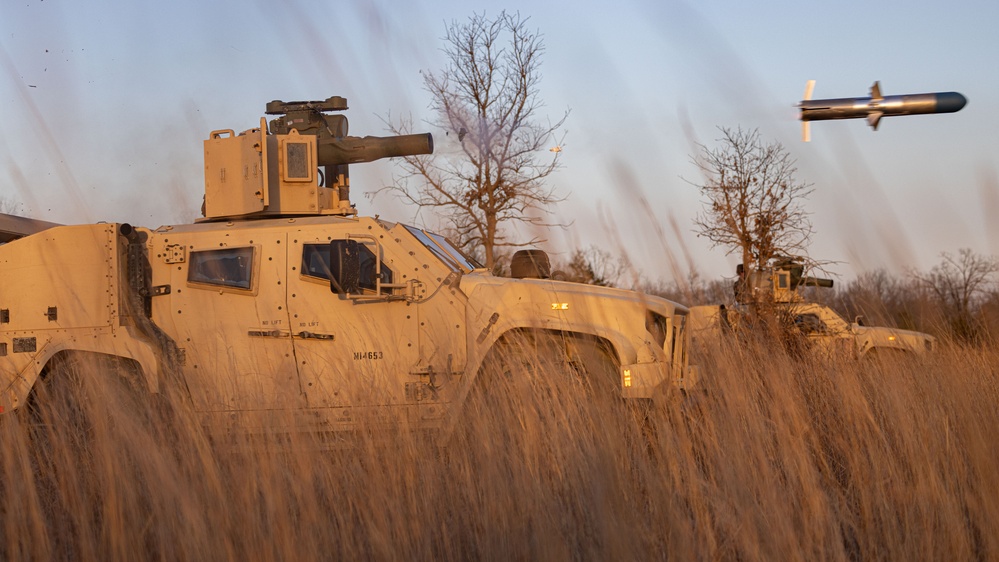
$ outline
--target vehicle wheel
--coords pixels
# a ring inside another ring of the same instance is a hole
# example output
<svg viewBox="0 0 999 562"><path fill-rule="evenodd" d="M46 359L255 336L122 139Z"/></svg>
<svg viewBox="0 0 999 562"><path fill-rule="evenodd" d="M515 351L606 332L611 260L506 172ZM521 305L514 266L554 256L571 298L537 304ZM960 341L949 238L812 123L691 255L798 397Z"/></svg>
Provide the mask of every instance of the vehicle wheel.
<svg viewBox="0 0 999 562"><path fill-rule="evenodd" d="M593 338L585 338L579 337L570 339L568 347L569 355L569 363L575 375L580 378L580 382L586 387L592 399L602 400L609 399L617 402L621 395L620 364L612 350L600 341Z"/></svg>
<svg viewBox="0 0 999 562"><path fill-rule="evenodd" d="M40 516L45 522L56 558L87 558L76 549L100 527L106 506L113 505L110 513L141 513L147 509L145 491L154 487L156 482L144 480L161 457L149 395L140 374L129 362L94 354L74 354L55 358L36 385L19 416L30 452L28 458L34 475L33 486Z"/></svg>
<svg viewBox="0 0 999 562"><path fill-rule="evenodd" d="M575 416L592 414L594 405L620 401L616 360L596 342L557 334L534 332L507 335L490 353L478 373L457 421L455 432L477 442L515 441L535 434L540 438L553 427L571 425Z"/></svg>
<svg viewBox="0 0 999 562"><path fill-rule="evenodd" d="M580 337L544 332L510 334L497 346L484 363L479 375L478 390L493 395L512 392L542 393L549 395L559 390L566 392L584 392L592 399L621 396L617 360L598 341Z"/></svg>
<svg viewBox="0 0 999 562"><path fill-rule="evenodd" d="M135 428L149 429L152 411L149 394L139 372L128 363L109 356L94 354L74 354L56 358L36 384L25 408L32 436L37 442L85 450L94 445L94 441L109 438Z"/></svg>

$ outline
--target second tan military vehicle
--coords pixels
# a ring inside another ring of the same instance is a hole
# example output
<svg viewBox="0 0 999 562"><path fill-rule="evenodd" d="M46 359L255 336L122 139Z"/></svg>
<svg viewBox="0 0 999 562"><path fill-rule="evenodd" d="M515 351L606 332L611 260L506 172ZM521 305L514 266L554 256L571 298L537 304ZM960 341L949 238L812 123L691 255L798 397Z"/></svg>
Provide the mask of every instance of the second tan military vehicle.
<svg viewBox="0 0 999 562"><path fill-rule="evenodd" d="M788 260L779 260L767 271L754 272L745 283L736 282L738 306L732 307L717 305L703 305L690 307L689 328L692 339L700 343L707 343L742 329L747 324L746 317L753 292L767 291L781 314L785 314L807 346L817 352L848 357L877 357L922 354L933 349L936 341L934 337L921 332L884 327L864 326L859 319L851 323L827 305L804 301L799 288L806 286L832 287L832 280L802 276L803 267L798 263ZM739 270L740 281L745 275Z"/></svg>

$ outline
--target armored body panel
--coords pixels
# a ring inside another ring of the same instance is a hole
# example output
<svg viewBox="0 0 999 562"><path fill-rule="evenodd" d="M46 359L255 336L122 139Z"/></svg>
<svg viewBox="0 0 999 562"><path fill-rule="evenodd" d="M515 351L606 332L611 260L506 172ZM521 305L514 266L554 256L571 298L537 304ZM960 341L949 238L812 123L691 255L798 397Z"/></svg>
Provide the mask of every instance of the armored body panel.
<svg viewBox="0 0 999 562"><path fill-rule="evenodd" d="M212 431L227 432L232 426L334 432L383 423L418 428L447 428L455 419L484 365L514 339L551 337L565 363L582 372L595 352L614 368L600 388L625 399L646 399L696 382L695 371L686 364L685 307L630 291L563 282L525 273L521 279L496 278L439 234L414 226L358 215L349 198L348 164L432 152L431 136L348 137L345 117L326 113L347 108L342 97L320 102L270 102L268 111L275 119L237 135L231 130L215 130L205 142L205 216L193 224L136 229L124 223L69 226L32 225L33 232L0 247L0 408L19 409L56 358L76 354L95 354L132 363L150 392L177 387Z"/></svg>

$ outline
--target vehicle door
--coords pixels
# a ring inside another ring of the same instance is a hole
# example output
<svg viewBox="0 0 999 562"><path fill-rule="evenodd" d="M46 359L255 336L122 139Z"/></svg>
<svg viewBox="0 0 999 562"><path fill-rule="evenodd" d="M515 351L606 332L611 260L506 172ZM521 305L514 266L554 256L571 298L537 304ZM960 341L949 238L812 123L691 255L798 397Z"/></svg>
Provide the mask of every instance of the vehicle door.
<svg viewBox="0 0 999 562"><path fill-rule="evenodd" d="M811 349L825 356L841 355L845 357L852 354L854 342L853 338L841 319L829 310L821 307L809 307L808 309L800 311L794 317L795 326L807 340Z"/></svg>
<svg viewBox="0 0 999 562"><path fill-rule="evenodd" d="M458 377L463 374L467 358L466 298L459 288L461 275L477 267L442 235L414 227L404 226L427 250L420 254L425 262L434 260L434 264L427 264L422 268L430 274L424 281L426 293L417 305L419 316L420 380L414 382L417 392L415 398L419 403L449 402L454 396L459 386ZM424 417L440 411L430 408Z"/></svg>
<svg viewBox="0 0 999 562"><path fill-rule="evenodd" d="M315 408L350 408L352 412L344 417L356 419L368 408L398 405L405 402L407 379L419 360L418 314L416 307L402 298L400 289L385 286L399 284L403 276L398 261L374 238L352 237L360 242L360 293L351 298L331 291L329 260L330 241L337 237L346 238L346 234L332 235L325 231L316 231L314 235L299 233L290 245L292 256L289 279L289 310L291 314L293 340L300 374L309 406Z"/></svg>
<svg viewBox="0 0 999 562"><path fill-rule="evenodd" d="M183 371L196 408L203 411L216 411L299 408L304 404L290 336L286 298L287 238L285 234L233 232L211 238L205 234L190 235L181 241L187 257L173 269L171 303L177 343L184 353Z"/></svg>

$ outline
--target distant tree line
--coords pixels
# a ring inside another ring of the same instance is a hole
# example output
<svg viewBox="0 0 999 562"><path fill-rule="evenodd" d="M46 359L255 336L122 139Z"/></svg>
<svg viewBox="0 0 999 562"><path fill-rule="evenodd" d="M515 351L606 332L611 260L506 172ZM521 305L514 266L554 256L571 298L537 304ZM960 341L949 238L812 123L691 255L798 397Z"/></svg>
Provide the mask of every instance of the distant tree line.
<svg viewBox="0 0 999 562"><path fill-rule="evenodd" d="M861 315L873 322L879 322L900 328L924 331L966 343L984 344L994 342L999 333L999 262L995 257L979 255L966 248L955 254L947 253L941 254L941 261L928 272L910 271L900 278L880 269L862 274L832 295L829 304L848 316Z"/></svg>

